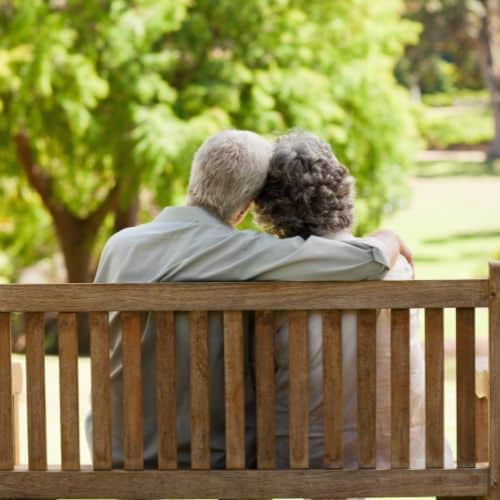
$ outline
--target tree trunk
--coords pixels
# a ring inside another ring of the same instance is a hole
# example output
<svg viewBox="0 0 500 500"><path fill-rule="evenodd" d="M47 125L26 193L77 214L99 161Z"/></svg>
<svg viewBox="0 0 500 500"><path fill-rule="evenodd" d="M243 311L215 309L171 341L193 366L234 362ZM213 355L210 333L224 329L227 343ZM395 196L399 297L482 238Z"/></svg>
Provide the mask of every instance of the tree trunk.
<svg viewBox="0 0 500 500"><path fill-rule="evenodd" d="M124 208L121 204L115 211L114 232L117 232L128 227L132 227L137 225L138 221L139 205L139 197L137 193Z"/></svg>
<svg viewBox="0 0 500 500"><path fill-rule="evenodd" d="M480 66L486 86L490 93L490 98L494 123L494 137L488 149L487 155L489 161L500 158L500 0L482 0L484 11L478 36L478 50Z"/></svg>

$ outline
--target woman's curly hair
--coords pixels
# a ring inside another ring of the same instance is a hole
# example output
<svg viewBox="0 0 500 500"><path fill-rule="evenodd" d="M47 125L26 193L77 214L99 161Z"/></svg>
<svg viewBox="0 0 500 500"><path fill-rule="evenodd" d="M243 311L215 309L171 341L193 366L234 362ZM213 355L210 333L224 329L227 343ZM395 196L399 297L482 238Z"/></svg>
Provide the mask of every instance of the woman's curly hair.
<svg viewBox="0 0 500 500"><path fill-rule="evenodd" d="M281 137L275 144L265 185L255 201L255 214L258 222L266 231L281 237L299 236L306 238L312 235L321 236L353 227L354 182L347 169L336 158L329 145L313 134L305 132L294 132Z"/></svg>

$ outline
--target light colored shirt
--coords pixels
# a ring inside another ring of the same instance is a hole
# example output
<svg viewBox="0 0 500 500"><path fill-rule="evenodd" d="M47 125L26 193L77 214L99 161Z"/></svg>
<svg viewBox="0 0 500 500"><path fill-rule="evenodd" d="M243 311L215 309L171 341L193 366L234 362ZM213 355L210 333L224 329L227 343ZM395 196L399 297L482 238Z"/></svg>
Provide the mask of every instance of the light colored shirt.
<svg viewBox="0 0 500 500"><path fill-rule="evenodd" d="M200 207L167 207L150 223L126 229L112 236L103 250L95 281L110 283L141 283L171 281L226 281L259 280L315 281L380 279L388 268L388 260L375 243L356 239L346 242L313 237L305 241L300 238L278 239L268 234L251 231L237 231ZM223 329L221 313L209 313L209 363L210 385L211 451L211 467L223 467L225 460L224 416ZM178 459L180 466L190 466L189 367L188 319L185 313L175 313L177 421ZM144 426L144 453L146 464L154 465L157 454L154 331L154 315L145 314L142 338L142 379ZM121 347L121 333L117 313L111 315L111 371L113 428L112 437L113 464L120 467L123 462L122 420L123 394L123 381ZM254 459L255 436L254 397L252 378L249 361L246 357L245 366L247 465L251 465ZM91 445L92 419L90 414L86 419L87 439Z"/></svg>

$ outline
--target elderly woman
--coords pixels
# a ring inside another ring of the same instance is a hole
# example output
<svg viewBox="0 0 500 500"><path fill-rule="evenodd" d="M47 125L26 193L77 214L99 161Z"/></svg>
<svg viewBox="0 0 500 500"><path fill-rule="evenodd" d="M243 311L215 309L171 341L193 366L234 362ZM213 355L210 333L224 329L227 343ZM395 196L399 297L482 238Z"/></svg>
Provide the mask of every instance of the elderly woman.
<svg viewBox="0 0 500 500"><path fill-rule="evenodd" d="M258 223L267 231L281 238L299 236L306 239L313 235L339 240L352 240L354 193L353 180L345 167L338 162L329 145L310 133L294 132L280 138L275 145L265 186L255 202L255 211ZM354 312L344 312L342 316L342 330L344 414L344 468L357 467L357 446L356 415L357 411L356 382L356 316ZM382 310L377 319L377 467L381 468L390 466L390 313ZM322 331L322 317L318 313L309 316L309 365L310 369L309 434L311 467L321 467L323 462ZM410 462L412 467L424 467L424 441L424 365L422 349L417 334L418 322L417 311L411 311L411 398ZM277 429L278 463L280 467L288 467L288 337L286 316L278 317L278 330L276 338ZM413 279L413 268L401 255L384 279Z"/></svg>

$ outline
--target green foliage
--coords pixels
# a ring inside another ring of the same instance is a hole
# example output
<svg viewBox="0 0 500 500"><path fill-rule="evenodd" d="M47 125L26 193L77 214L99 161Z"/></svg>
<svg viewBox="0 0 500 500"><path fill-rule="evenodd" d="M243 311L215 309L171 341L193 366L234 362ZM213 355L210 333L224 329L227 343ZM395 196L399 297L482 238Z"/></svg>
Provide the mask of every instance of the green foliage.
<svg viewBox="0 0 500 500"><path fill-rule="evenodd" d="M125 206L143 185L152 190L159 205L176 202L186 186L192 153L208 135L227 127L246 128L271 136L293 127L311 129L331 142L340 159L350 167L357 180L360 231L376 226L384 212L396 206L401 195L402 177L416 142L410 105L406 93L396 85L393 76L394 62L401 56L404 44L416 40L416 25L400 19L402 1L336 0L334 9L326 0L218 0L74 0L10 0L0 3L0 183L13 182L17 191L26 184L12 137L21 131L26 131L39 169L53 179L53 196L73 215L84 219L98 209L114 185L121 184L121 204ZM16 225L29 224L28 234L47 233L47 216L27 215L41 212L39 202L27 195L16 200L23 208L14 213L8 206L0 205L0 219L14 216ZM54 250L51 236L52 245L34 239L28 256Z"/></svg>
<svg viewBox="0 0 500 500"><path fill-rule="evenodd" d="M442 149L450 146L463 144L470 145L485 144L492 140L494 133L491 109L486 100L482 99L474 101L466 99L459 99L455 98L453 105L436 107L423 105L419 116L418 125L422 136L430 149ZM440 98L438 102L444 102ZM483 95L479 94L479 98Z"/></svg>

